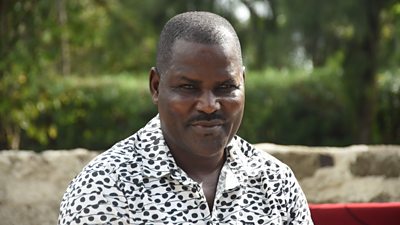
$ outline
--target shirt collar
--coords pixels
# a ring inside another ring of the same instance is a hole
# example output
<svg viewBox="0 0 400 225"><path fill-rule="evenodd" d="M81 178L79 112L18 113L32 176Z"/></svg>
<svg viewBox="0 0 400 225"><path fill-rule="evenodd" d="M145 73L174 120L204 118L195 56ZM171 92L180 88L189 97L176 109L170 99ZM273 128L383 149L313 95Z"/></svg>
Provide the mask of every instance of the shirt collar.
<svg viewBox="0 0 400 225"><path fill-rule="evenodd" d="M146 126L139 131L138 134L137 146L138 152L141 156L142 163L143 167L143 175L147 177L155 177L157 178L162 177L168 174L175 174L178 168L171 154L162 134L159 117L158 115L151 120L146 124Z"/></svg>
<svg viewBox="0 0 400 225"><path fill-rule="evenodd" d="M251 156L253 155L253 151L255 150L251 145L242 139L238 136L235 136L226 148L227 152L227 162L229 166L234 173L239 173L243 174L247 177L248 176L256 176L258 172L258 171L254 170L255 165L254 164L254 160Z"/></svg>

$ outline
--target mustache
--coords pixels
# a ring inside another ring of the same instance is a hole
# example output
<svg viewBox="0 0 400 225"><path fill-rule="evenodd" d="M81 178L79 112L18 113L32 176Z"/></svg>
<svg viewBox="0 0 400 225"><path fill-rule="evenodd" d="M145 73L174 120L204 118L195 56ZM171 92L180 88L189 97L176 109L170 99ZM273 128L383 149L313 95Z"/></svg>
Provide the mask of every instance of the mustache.
<svg viewBox="0 0 400 225"><path fill-rule="evenodd" d="M200 114L195 116L188 121L189 124L200 121L206 121L217 120L221 120L225 121L225 118L221 115L217 113L208 114L204 113L202 113Z"/></svg>

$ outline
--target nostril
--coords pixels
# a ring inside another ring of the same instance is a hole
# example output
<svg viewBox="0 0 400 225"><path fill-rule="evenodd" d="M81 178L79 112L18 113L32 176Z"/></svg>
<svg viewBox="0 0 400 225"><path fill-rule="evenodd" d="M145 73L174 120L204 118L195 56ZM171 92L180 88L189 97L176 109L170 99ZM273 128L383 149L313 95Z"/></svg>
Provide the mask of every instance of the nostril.
<svg viewBox="0 0 400 225"><path fill-rule="evenodd" d="M197 110L204 112L208 114L212 113L220 109L220 104L218 98L217 99L213 93L205 93L199 97L198 101L196 106Z"/></svg>

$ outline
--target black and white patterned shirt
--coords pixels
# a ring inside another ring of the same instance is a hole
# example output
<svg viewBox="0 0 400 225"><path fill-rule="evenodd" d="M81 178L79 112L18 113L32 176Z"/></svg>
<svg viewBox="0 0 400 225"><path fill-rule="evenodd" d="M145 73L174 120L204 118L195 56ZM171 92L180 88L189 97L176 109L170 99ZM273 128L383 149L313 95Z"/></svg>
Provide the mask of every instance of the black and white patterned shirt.
<svg viewBox="0 0 400 225"><path fill-rule="evenodd" d="M146 126L130 137L118 143L107 151L101 154L85 167L81 173L72 181L62 199L58 224L111 224L115 225L140 224L229 224L308 225L313 225L305 197L291 170L285 165L268 154L258 150L242 139L235 136L226 148L227 158L220 175L213 208L210 212L200 184L194 181L181 169L177 166L164 140L160 127L158 115L149 122Z"/></svg>

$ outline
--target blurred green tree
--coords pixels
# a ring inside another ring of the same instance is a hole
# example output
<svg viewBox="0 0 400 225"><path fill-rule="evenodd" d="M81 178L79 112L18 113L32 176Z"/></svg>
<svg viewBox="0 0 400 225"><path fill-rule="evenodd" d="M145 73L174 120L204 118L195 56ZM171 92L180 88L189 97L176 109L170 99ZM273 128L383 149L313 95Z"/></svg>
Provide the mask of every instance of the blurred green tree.
<svg viewBox="0 0 400 225"><path fill-rule="evenodd" d="M394 0L361 0L326 2L314 0L288 1L289 17L290 29L299 33L299 46L304 47L306 55L312 60L314 67L324 66L327 59L338 54L343 54L342 61L344 90L347 94L349 110L352 114L353 126L353 143L372 143L373 124L376 116L376 102L377 98L376 85L378 72L387 69L388 64L380 64L383 60L382 53L387 56L388 46L393 46L394 33L390 34L384 31L395 24L386 17L392 17L400 18L398 10L400 3ZM397 55L397 60L400 48L391 48L392 56Z"/></svg>
<svg viewBox="0 0 400 225"><path fill-rule="evenodd" d="M399 128L377 117L377 115L387 115L380 110L394 107L396 99L379 108L376 102L384 95L376 92L379 74L390 74L394 77L399 77L400 45L400 3L395 0L340 0L332 2L323 2L315 0L173 0L166 1L154 0L116 0L112 1L100 0L16 0L12 1L0 0L0 145L18 149L21 135L26 135L43 144L47 144L47 137L54 135L55 124L43 123L43 118L39 119L45 110L53 106L46 80L52 81L51 76L67 75L94 76L104 74L128 72L142 73L150 68L154 63L158 35L164 23L175 14L190 10L205 10L217 13L229 19L238 31L243 47L246 66L253 71L262 71L266 68L274 68L284 71L304 70L310 72L328 67L333 72L332 65L338 70L331 76L340 76L343 91L347 101L344 114L346 121L352 121L350 126L352 143L370 143L381 137L398 137L395 135L383 135L381 130L386 127L396 133Z"/></svg>

